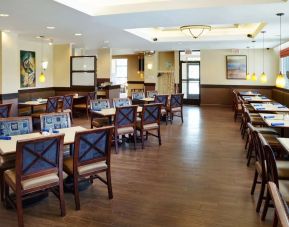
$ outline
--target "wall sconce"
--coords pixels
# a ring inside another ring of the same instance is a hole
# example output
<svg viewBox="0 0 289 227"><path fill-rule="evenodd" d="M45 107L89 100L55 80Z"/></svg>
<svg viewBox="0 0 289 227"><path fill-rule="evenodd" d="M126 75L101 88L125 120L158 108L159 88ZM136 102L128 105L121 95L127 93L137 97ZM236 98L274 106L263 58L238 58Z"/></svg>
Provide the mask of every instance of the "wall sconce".
<svg viewBox="0 0 289 227"><path fill-rule="evenodd" d="M149 70L152 70L153 66L150 62L149 64L148 62L147 67Z"/></svg>
<svg viewBox="0 0 289 227"><path fill-rule="evenodd" d="M48 67L48 61L43 61L42 64L42 69L45 71Z"/></svg>

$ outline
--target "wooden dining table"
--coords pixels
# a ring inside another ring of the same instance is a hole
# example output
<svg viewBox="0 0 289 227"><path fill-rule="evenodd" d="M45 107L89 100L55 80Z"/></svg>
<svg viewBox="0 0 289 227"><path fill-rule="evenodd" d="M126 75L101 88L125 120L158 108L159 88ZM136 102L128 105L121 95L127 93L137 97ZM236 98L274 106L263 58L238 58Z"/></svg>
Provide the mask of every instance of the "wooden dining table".
<svg viewBox="0 0 289 227"><path fill-rule="evenodd" d="M242 96L242 99L247 102L250 103L258 103L267 102L271 102L273 101L265 96Z"/></svg>
<svg viewBox="0 0 289 227"><path fill-rule="evenodd" d="M289 138L280 137L278 138L277 139L285 151L289 154Z"/></svg>
<svg viewBox="0 0 289 227"><path fill-rule="evenodd" d="M266 112L270 112L268 113L277 112L289 112L289 108L279 103L250 103L250 104L256 112L261 112L259 113Z"/></svg>
<svg viewBox="0 0 289 227"><path fill-rule="evenodd" d="M260 95L262 94L257 91L240 91L239 94L241 96L262 96Z"/></svg>

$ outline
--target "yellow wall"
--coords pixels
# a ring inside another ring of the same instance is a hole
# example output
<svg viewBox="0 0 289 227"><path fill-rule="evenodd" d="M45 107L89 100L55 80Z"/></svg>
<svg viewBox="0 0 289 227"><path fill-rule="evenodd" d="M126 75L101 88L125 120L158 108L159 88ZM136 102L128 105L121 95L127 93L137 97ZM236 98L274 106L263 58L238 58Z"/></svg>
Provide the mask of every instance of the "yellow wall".
<svg viewBox="0 0 289 227"><path fill-rule="evenodd" d="M71 45L69 44L63 44L61 45L54 45L53 48L53 60L54 62L53 67L53 73L54 87L70 87L70 63L71 49Z"/></svg>
<svg viewBox="0 0 289 227"><path fill-rule="evenodd" d="M174 69L174 65L175 61L174 52L172 51L168 52L159 52L159 71L173 71Z"/></svg>

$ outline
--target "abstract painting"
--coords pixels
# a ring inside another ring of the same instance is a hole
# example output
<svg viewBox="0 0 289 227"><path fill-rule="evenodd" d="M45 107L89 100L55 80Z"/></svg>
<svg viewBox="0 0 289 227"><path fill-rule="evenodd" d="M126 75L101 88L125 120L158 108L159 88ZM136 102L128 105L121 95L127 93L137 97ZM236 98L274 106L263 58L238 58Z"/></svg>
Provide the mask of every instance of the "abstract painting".
<svg viewBox="0 0 289 227"><path fill-rule="evenodd" d="M20 87L22 88L26 88L35 87L36 85L36 67L35 52L33 51L25 51L21 50L20 53Z"/></svg>
<svg viewBox="0 0 289 227"><path fill-rule="evenodd" d="M227 79L246 79L247 69L247 56L245 55L230 55L226 56L226 65Z"/></svg>

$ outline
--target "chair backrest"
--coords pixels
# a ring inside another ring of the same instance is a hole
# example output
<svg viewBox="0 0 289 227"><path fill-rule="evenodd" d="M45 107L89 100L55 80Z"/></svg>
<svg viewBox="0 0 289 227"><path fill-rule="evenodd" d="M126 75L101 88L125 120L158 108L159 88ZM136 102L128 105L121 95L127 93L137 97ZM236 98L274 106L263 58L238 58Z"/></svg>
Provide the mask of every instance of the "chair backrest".
<svg viewBox="0 0 289 227"><path fill-rule="evenodd" d="M167 105L168 99L168 95L155 95L155 99L154 102L157 103L161 103L162 105L162 107L166 107Z"/></svg>
<svg viewBox="0 0 289 227"><path fill-rule="evenodd" d="M64 134L57 134L59 135L43 136L36 139L21 140L17 142L16 151L16 187L21 187L21 181L24 180L33 178L38 177L49 174L58 174L60 180L62 177L63 153L63 146Z"/></svg>
<svg viewBox="0 0 289 227"><path fill-rule="evenodd" d="M183 98L184 94L173 94L171 95L170 104L170 108L182 107L183 105Z"/></svg>
<svg viewBox="0 0 289 227"><path fill-rule="evenodd" d="M4 118L0 119L0 135L3 136L11 136L25 134L32 133L33 131L32 123L32 119L30 116L26 116L24 117L14 117Z"/></svg>
<svg viewBox="0 0 289 227"><path fill-rule="evenodd" d="M130 106L131 104L131 99L127 98L114 98L113 100L113 104L115 108L117 107Z"/></svg>
<svg viewBox="0 0 289 227"><path fill-rule="evenodd" d="M264 151L263 144L264 141L263 140L264 138L261 133L257 132L256 128L254 131L253 129L252 136L253 144L256 157L256 161L258 161L261 166L262 172L262 176L261 174L262 181L266 182L267 180L266 171L266 164Z"/></svg>
<svg viewBox="0 0 289 227"><path fill-rule="evenodd" d="M143 125L155 123L160 124L161 110L161 104L157 104L153 103L155 104L147 104L143 105L142 110L141 124Z"/></svg>
<svg viewBox="0 0 289 227"><path fill-rule="evenodd" d="M275 183L270 181L269 183L268 181L268 186L269 192L271 196L272 200L274 204L279 221L282 227L288 227L289 225L289 210L286 202L280 192Z"/></svg>
<svg viewBox="0 0 289 227"><path fill-rule="evenodd" d="M259 134L259 138L260 138L263 150L265 162L266 164L266 175L267 181L271 181L275 183L278 188L279 188L278 177L278 173L276 164L276 160L272 149L265 139L262 135L263 134Z"/></svg>
<svg viewBox="0 0 289 227"><path fill-rule="evenodd" d="M87 104L91 104L90 103L91 100L95 100L97 96L96 92L95 91L93 92L88 92L87 99Z"/></svg>
<svg viewBox="0 0 289 227"><path fill-rule="evenodd" d="M147 91L146 93L148 98L154 98L157 94L158 96L158 91Z"/></svg>
<svg viewBox="0 0 289 227"><path fill-rule="evenodd" d="M95 100L91 100L90 103L90 109L93 111L101 111L99 110L110 108L110 103L109 99L99 99Z"/></svg>
<svg viewBox="0 0 289 227"><path fill-rule="evenodd" d="M54 96L52 97L48 97L46 107L46 112L48 113L57 112L58 110L58 102L60 98L59 96Z"/></svg>
<svg viewBox="0 0 289 227"><path fill-rule="evenodd" d="M145 98L145 96L144 92L132 92L131 94L132 100L139 100Z"/></svg>
<svg viewBox="0 0 289 227"><path fill-rule="evenodd" d="M115 115L114 124L116 128L129 127L134 127L136 126L136 122L137 106L135 105L130 105L132 106L116 107L116 111Z"/></svg>
<svg viewBox="0 0 289 227"><path fill-rule="evenodd" d="M81 166L101 161L105 161L108 166L110 165L111 143L113 126L104 127L95 129L78 132L75 135L74 151L73 158L73 170L75 173L78 169L78 166Z"/></svg>
<svg viewBox="0 0 289 227"><path fill-rule="evenodd" d="M71 121L69 113L63 112L59 113L55 113L41 114L40 117L41 130L44 131L42 130L56 129L67 128L71 127Z"/></svg>
<svg viewBox="0 0 289 227"><path fill-rule="evenodd" d="M63 103L62 110L70 109L71 111L73 107L73 95L64 95L62 101L63 99Z"/></svg>
<svg viewBox="0 0 289 227"><path fill-rule="evenodd" d="M10 103L8 104L0 104L0 118L8 118L10 116L10 112L12 104Z"/></svg>

